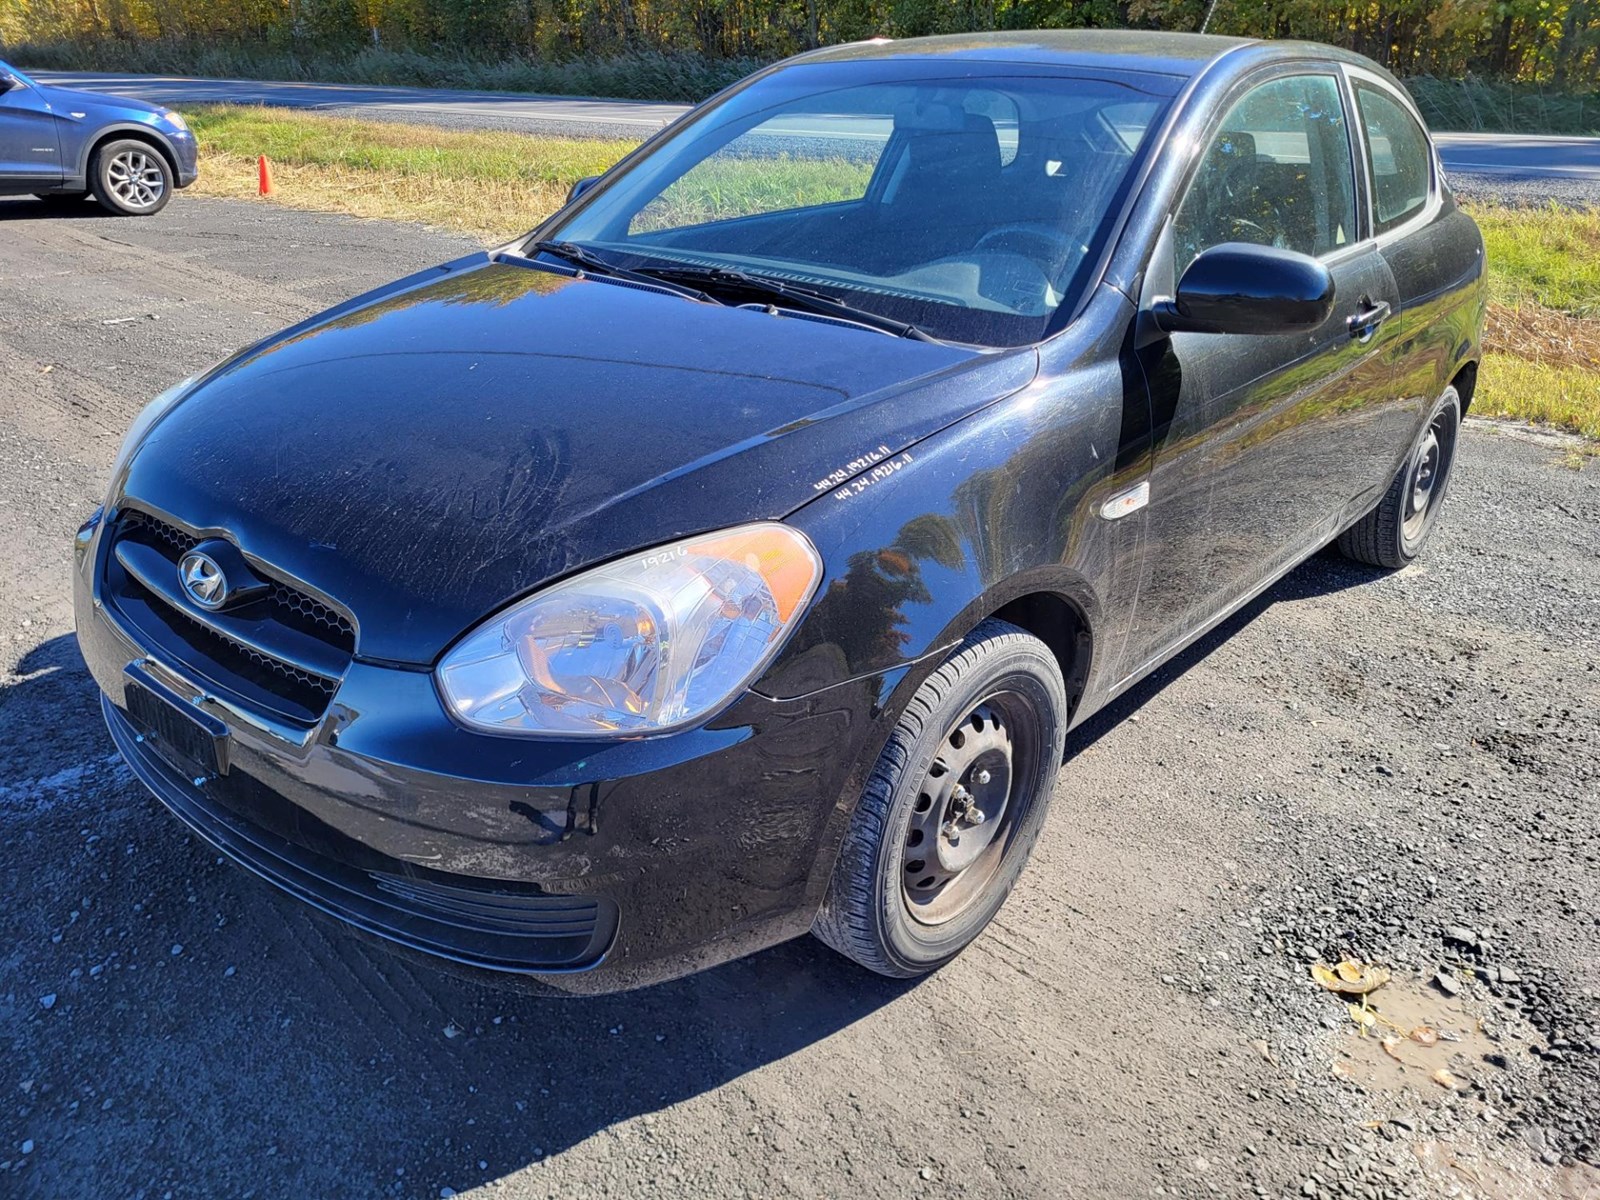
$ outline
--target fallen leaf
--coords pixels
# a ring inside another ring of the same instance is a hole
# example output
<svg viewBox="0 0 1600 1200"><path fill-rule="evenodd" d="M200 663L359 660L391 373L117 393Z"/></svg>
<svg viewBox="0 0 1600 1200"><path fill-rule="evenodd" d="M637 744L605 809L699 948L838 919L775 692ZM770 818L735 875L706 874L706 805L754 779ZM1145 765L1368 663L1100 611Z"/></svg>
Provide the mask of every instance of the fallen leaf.
<svg viewBox="0 0 1600 1200"><path fill-rule="evenodd" d="M1443 1067L1432 1073L1430 1078L1436 1083L1443 1087L1455 1091L1461 1090L1462 1086L1459 1080L1448 1070Z"/></svg>
<svg viewBox="0 0 1600 1200"><path fill-rule="evenodd" d="M1319 962L1312 965L1310 969L1313 979L1325 989L1347 995L1366 995L1387 983L1392 976L1386 968L1362 964L1347 960L1332 969Z"/></svg>
<svg viewBox="0 0 1600 1200"><path fill-rule="evenodd" d="M1347 1009L1353 1021L1361 1027L1363 1034L1376 1024L1376 1017L1374 1013L1360 1005L1352 1003L1347 1005Z"/></svg>
<svg viewBox="0 0 1600 1200"><path fill-rule="evenodd" d="M1351 1073L1349 1067L1341 1061L1334 1061L1331 1065L1331 1072L1336 1078L1345 1079L1350 1077Z"/></svg>
<svg viewBox="0 0 1600 1200"><path fill-rule="evenodd" d="M1420 1026L1411 1030L1409 1036L1411 1040L1425 1047L1430 1047L1437 1044L1439 1040L1439 1033L1428 1026Z"/></svg>
<svg viewBox="0 0 1600 1200"><path fill-rule="evenodd" d="M1400 1038L1391 1035L1381 1038L1380 1045L1384 1052L1397 1062L1404 1062L1398 1052L1398 1048L1401 1043Z"/></svg>

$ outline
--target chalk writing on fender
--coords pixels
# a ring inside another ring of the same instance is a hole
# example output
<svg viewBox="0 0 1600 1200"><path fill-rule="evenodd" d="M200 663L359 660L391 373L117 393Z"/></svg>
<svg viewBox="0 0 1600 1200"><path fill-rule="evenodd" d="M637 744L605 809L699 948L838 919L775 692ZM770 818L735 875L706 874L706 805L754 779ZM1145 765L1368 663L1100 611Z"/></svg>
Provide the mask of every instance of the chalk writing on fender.
<svg viewBox="0 0 1600 1200"><path fill-rule="evenodd" d="M836 500L845 500L861 494L875 483L892 475L912 461L910 452L904 452L897 457L880 463L869 471L852 479L848 483L834 491L833 495Z"/></svg>
<svg viewBox="0 0 1600 1200"><path fill-rule="evenodd" d="M855 475L887 459L892 454L888 445L881 445L862 454L813 484L814 491L819 493L841 485Z"/></svg>

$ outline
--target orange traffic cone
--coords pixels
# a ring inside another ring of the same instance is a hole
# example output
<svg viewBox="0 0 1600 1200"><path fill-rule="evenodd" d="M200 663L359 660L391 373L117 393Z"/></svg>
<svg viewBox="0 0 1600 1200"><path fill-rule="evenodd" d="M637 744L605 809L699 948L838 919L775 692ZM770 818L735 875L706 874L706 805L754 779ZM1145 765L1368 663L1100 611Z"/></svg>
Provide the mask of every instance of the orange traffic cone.
<svg viewBox="0 0 1600 1200"><path fill-rule="evenodd" d="M273 188L269 162L264 154L258 158L259 192L261 196L271 195Z"/></svg>

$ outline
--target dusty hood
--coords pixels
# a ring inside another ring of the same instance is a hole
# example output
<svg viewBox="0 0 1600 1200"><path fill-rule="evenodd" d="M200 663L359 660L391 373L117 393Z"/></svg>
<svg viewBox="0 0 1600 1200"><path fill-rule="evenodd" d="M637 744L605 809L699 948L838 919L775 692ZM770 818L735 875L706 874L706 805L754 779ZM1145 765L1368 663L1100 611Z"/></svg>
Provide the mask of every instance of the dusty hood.
<svg viewBox="0 0 1600 1200"><path fill-rule="evenodd" d="M341 601L357 615L361 657L428 663L455 637L509 600L578 567L689 533L787 513L824 489L823 480L881 445L896 450L1028 382L1035 368L1032 350L988 355L809 321L698 303L602 281L476 258L425 282L381 292L307 323L242 355L199 386L159 423L132 460L125 492L195 527L223 530L247 552Z"/></svg>

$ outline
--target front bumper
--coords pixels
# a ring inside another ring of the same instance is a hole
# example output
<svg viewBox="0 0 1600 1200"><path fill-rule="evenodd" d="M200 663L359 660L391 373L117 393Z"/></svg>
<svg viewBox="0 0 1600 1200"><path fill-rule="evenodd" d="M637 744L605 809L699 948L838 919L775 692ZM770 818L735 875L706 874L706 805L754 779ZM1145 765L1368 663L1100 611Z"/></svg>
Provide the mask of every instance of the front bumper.
<svg viewBox="0 0 1600 1200"><path fill-rule="evenodd" d="M197 141L192 132L168 133L168 142L173 151L175 162L176 186L181 189L191 185L198 179L198 150Z"/></svg>
<svg viewBox="0 0 1600 1200"><path fill-rule="evenodd" d="M884 698L899 675L860 680L789 702L748 694L711 726L661 738L609 743L532 740L471 733L448 719L427 672L353 660L322 720L307 728L283 724L219 696L138 644L96 591L100 526L80 534L75 589L79 645L100 689L112 737L136 774L177 816L218 849L283 889L368 933L449 962L515 977L541 989L581 992L615 991L666 979L754 951L808 930L822 896L853 797L887 730ZM126 713L129 664L229 730L226 769L207 778L181 774L143 743Z"/></svg>

